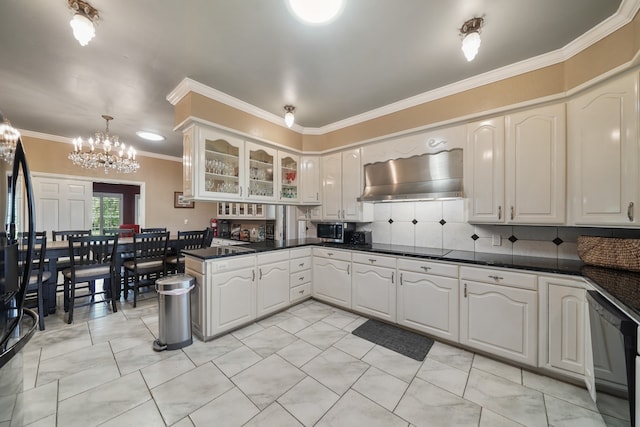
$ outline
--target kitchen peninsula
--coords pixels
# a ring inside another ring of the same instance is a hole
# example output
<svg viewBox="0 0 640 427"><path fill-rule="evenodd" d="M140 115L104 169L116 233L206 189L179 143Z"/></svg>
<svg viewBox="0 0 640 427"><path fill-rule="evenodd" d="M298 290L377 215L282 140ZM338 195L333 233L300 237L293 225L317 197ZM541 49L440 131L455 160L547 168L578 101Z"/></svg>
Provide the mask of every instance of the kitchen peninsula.
<svg viewBox="0 0 640 427"><path fill-rule="evenodd" d="M354 246L324 243L316 239L250 243L242 253L219 253L213 248L185 251L187 273L196 277L196 290L192 297L193 331L202 339L207 340L312 297L361 314L401 325L463 347L467 347L526 367L536 369L577 382L584 381L585 324L576 325L572 334L561 336L562 346L550 346L549 342L561 329L566 333L566 326L557 323L563 316L553 310L564 309L552 299L577 294L583 302L585 290L596 290L640 323L640 295L619 290L620 277L640 284L640 274L586 266L581 261L491 254L391 245ZM479 293L488 287L496 297L486 305L475 306L474 292ZM576 349L575 360L564 360L563 347ZM483 311L490 307L501 315L495 319ZM577 304L574 309L587 310L583 305ZM366 282L366 293L361 287Z"/></svg>

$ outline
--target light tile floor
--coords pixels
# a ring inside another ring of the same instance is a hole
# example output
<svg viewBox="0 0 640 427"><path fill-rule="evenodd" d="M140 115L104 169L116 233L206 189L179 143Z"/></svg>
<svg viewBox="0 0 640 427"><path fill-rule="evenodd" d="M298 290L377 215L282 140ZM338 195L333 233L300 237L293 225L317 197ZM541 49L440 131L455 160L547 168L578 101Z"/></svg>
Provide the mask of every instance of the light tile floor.
<svg viewBox="0 0 640 427"><path fill-rule="evenodd" d="M310 300L244 328L205 343L195 339L192 345L176 351L154 352L151 344L158 334L158 306L153 292L145 294L135 310L129 302L122 302L118 313L111 313L103 304L77 310L74 325L65 325L61 311L46 318L46 331L37 333L25 349L25 424L32 426L225 426L482 426L603 426L603 419L584 389L524 370L436 341L424 362L418 362L350 334L366 318ZM623 408L612 406L610 415L623 414Z"/></svg>

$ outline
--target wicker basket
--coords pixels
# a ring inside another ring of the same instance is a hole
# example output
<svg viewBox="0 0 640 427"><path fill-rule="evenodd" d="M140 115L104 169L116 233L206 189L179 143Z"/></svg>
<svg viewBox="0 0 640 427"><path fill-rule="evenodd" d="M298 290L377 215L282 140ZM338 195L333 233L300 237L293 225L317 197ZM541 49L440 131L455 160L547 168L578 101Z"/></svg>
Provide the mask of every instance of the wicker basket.
<svg viewBox="0 0 640 427"><path fill-rule="evenodd" d="M604 267L635 271L640 271L640 239L609 238L592 236L579 236L577 240L577 248L580 259L587 264Z"/></svg>

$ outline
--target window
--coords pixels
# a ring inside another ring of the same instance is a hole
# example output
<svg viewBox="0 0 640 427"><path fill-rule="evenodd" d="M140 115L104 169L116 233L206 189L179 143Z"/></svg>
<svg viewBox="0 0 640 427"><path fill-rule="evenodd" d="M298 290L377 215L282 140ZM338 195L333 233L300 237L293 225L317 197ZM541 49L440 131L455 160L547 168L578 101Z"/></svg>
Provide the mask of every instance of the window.
<svg viewBox="0 0 640 427"><path fill-rule="evenodd" d="M123 198L122 194L108 193L94 193L92 200L92 234L98 234L102 233L104 229L117 228L122 224L123 212Z"/></svg>

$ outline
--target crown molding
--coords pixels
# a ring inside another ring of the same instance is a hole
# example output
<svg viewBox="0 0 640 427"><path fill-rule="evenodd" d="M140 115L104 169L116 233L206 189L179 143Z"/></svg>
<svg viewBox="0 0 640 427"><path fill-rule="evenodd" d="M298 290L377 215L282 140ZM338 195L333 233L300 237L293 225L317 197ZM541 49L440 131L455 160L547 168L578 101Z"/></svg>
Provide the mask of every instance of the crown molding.
<svg viewBox="0 0 640 427"><path fill-rule="evenodd" d="M186 77L167 95L166 99L174 106L185 96L190 92L196 93L257 117L288 129L284 123L284 114L280 116L268 112L239 99L218 90ZM303 133L304 128L295 123L290 129L299 133Z"/></svg>
<svg viewBox="0 0 640 427"><path fill-rule="evenodd" d="M567 60L611 34L630 22L640 10L640 0L623 0L617 12L610 17L560 49L480 74L382 107L317 128L305 127L296 124L290 129L305 135L322 135L410 108L445 97L549 66L554 65ZM249 114L280 126L285 127L283 117L268 112L239 99L186 77L165 98L174 106L185 96L190 92L197 93Z"/></svg>
<svg viewBox="0 0 640 427"><path fill-rule="evenodd" d="M73 139L71 138L55 135L37 132L28 130L18 129L21 135L22 136L63 143L73 145ZM174 161L182 163L183 160L182 157L178 157L143 151L136 150L136 156L148 157L171 161Z"/></svg>

